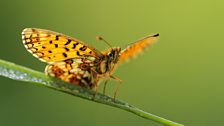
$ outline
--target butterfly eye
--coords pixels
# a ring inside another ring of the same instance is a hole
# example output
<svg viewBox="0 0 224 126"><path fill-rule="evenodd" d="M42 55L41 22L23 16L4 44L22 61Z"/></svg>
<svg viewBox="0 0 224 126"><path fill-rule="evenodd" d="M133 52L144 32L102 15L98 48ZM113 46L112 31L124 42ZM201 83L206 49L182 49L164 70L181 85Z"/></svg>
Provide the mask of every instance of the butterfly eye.
<svg viewBox="0 0 224 126"><path fill-rule="evenodd" d="M107 55L112 58L113 57L113 53L111 52Z"/></svg>

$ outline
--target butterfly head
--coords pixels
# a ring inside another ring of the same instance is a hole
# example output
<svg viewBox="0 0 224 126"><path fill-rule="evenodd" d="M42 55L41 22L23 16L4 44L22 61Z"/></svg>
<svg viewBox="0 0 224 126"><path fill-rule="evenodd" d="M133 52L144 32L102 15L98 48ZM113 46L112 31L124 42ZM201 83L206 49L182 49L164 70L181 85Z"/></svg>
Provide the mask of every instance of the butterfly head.
<svg viewBox="0 0 224 126"><path fill-rule="evenodd" d="M105 51L106 59L108 62L106 63L112 63L116 64L118 60L120 55L121 49L122 48L118 47L113 48L111 44L101 37L99 36L95 37L98 39L96 40L101 40L107 44L110 48L109 50Z"/></svg>
<svg viewBox="0 0 224 126"><path fill-rule="evenodd" d="M103 52L104 56L105 56L103 61L101 62L100 69L101 73L108 73L106 72L111 73L113 71L120 57L121 48L119 47L115 48L111 48Z"/></svg>
<svg viewBox="0 0 224 126"><path fill-rule="evenodd" d="M118 62L121 50L121 48L119 47L115 48L111 48L106 55L107 55L108 60L111 64L112 63L116 64Z"/></svg>

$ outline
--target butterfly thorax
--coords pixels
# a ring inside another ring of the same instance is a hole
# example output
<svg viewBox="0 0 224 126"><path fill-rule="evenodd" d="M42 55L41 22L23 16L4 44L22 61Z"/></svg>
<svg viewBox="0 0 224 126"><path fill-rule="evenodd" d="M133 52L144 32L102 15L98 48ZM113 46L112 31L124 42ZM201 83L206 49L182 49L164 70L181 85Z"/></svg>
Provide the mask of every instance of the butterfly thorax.
<svg viewBox="0 0 224 126"><path fill-rule="evenodd" d="M97 71L102 77L106 77L106 78L110 76L116 67L118 61L120 57L121 48L119 47L115 47L117 48L112 48L107 50L103 52L104 57L97 69Z"/></svg>

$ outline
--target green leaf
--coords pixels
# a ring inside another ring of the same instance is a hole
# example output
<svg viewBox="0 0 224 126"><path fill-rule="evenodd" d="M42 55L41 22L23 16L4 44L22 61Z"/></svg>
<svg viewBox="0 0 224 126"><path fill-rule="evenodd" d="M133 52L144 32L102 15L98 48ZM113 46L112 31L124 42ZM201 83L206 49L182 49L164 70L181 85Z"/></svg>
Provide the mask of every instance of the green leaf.
<svg viewBox="0 0 224 126"><path fill-rule="evenodd" d="M27 82L30 82L30 84L35 84L37 85L46 87L66 93L75 96L77 96L84 99L99 103L104 104L118 108L122 109L137 115L143 118L150 120L169 126L184 126L181 124L179 124L171 121L152 114L148 113L133 106L123 101L117 99L114 101L111 97L98 93L95 95L95 91L91 90L78 86L67 83L60 80L59 79L48 76L43 73L34 70L21 66L2 60L0 60L0 76L6 77L15 80ZM94 94L95 98L93 100Z"/></svg>

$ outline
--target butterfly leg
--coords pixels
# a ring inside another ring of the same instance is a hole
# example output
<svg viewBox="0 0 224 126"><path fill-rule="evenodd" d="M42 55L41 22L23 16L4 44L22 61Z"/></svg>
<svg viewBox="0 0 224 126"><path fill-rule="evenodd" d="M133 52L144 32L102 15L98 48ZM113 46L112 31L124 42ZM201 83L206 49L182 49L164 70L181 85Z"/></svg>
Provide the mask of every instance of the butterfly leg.
<svg viewBox="0 0 224 126"><path fill-rule="evenodd" d="M121 83L122 85L122 80L117 77L111 75L110 78L111 78L119 82L119 85L117 87L115 92L114 93L114 102L115 100L117 95L120 88Z"/></svg>
<svg viewBox="0 0 224 126"><path fill-rule="evenodd" d="M98 85L96 85L95 88L95 94L93 96L93 100L95 100L95 98L98 92Z"/></svg>
<svg viewBox="0 0 224 126"><path fill-rule="evenodd" d="M104 84L103 91L104 96L105 94L106 88L107 82L108 84L109 79L107 79Z"/></svg>
<svg viewBox="0 0 224 126"><path fill-rule="evenodd" d="M92 71L92 75L94 79L94 83L95 93L93 96L93 100L94 100L98 92L98 85L99 87L98 81L97 72L93 70Z"/></svg>

